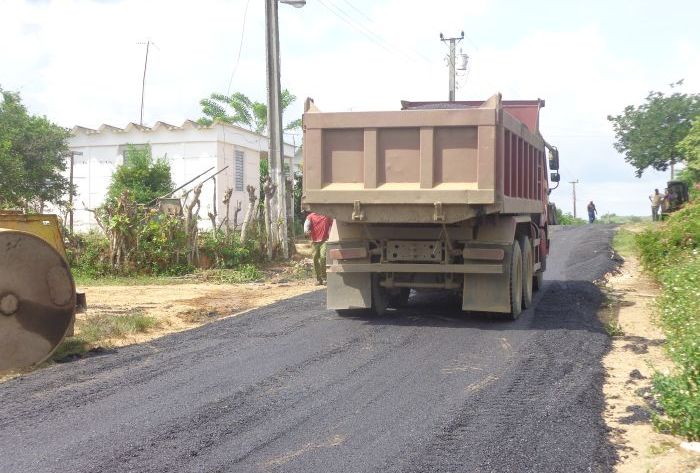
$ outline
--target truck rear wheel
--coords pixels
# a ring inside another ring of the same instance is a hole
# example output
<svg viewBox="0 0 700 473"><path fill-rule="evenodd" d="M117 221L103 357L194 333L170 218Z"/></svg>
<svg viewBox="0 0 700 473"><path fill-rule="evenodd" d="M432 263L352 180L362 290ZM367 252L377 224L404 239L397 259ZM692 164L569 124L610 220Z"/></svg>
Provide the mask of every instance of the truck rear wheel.
<svg viewBox="0 0 700 473"><path fill-rule="evenodd" d="M508 263L509 277L509 285L510 311L509 318L513 320L517 319L522 311L523 279L523 265L522 254L519 243L515 241L512 246L509 264Z"/></svg>
<svg viewBox="0 0 700 473"><path fill-rule="evenodd" d="M523 272L522 277L523 284L522 289L522 308L527 309L531 307L533 299L533 267L534 269L533 253L529 237L527 236L522 236L519 240L521 248L522 258L523 262L522 269Z"/></svg>

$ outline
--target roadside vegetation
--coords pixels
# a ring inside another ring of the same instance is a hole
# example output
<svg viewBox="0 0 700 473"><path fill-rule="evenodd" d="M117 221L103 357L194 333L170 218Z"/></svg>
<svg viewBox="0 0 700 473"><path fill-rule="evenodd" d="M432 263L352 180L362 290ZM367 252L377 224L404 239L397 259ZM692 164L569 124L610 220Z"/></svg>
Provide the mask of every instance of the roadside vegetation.
<svg viewBox="0 0 700 473"><path fill-rule="evenodd" d="M667 351L675 366L675 371L669 374L657 373L654 378L654 387L658 402L663 411L654 417L655 425L661 430L684 436L690 440L700 440L700 203L696 200L674 214L667 221L655 228L646 230L635 237L643 267L661 284L662 293L657 302L660 322L667 336Z"/></svg>
<svg viewBox="0 0 700 473"><path fill-rule="evenodd" d="M89 351L107 345L109 340L122 339L140 333L145 333L159 326L161 322L156 318L145 314L139 311L117 315L90 315L85 318L77 319L75 327L76 336L68 338L58 347L52 358L56 362L66 361L83 355Z"/></svg>
<svg viewBox="0 0 700 473"><path fill-rule="evenodd" d="M700 441L700 191L698 186L700 181L700 94L680 93L678 89L683 80L671 84L671 93L650 92L642 105L628 105L618 116L608 116L616 133L615 147L634 168L639 178L647 168L663 171L671 167L673 178L686 182L690 190L690 201L664 221L650 226L634 236L634 248L630 246L631 235L624 232L618 233L617 242L628 251L636 251L644 268L661 286L661 294L656 301L659 322L666 335L666 350L675 367L670 373L657 372L653 377L654 394L661 411L654 415L654 423L659 430L685 437L689 440ZM675 167L682 164L682 169L674 176Z"/></svg>

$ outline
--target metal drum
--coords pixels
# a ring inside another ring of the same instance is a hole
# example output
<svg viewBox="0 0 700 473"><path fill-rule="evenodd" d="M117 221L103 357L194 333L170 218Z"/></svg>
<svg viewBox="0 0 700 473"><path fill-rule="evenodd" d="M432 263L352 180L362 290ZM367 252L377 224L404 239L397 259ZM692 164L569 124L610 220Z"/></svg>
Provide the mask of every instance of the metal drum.
<svg viewBox="0 0 700 473"><path fill-rule="evenodd" d="M44 240L28 232L0 228L0 371L29 367L45 361L63 340L72 323L76 307L76 295L75 284L67 263L60 253Z"/></svg>

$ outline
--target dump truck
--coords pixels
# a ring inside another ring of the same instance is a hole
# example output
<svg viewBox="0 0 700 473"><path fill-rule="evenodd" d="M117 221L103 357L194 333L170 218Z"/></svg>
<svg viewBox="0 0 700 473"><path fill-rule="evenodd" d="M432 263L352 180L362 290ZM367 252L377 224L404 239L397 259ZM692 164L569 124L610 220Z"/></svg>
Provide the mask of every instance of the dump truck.
<svg viewBox="0 0 700 473"><path fill-rule="evenodd" d="M76 311L85 309L85 295L76 291L74 280L67 262L65 248L57 216L45 214L28 215L21 212L0 211L0 372L16 369L30 368L49 358L66 336L72 334Z"/></svg>
<svg viewBox="0 0 700 473"><path fill-rule="evenodd" d="M440 102L402 102L402 110L324 113L308 98L303 118L304 179L303 202L305 210L327 215L335 219L327 246L327 308L338 310L370 309L381 315L387 308L405 305L412 289L446 290L461 297L462 310L507 314L512 320L532 304L533 292L541 287L550 245L548 222L549 178L558 183L559 158L557 149L545 141L539 131L539 112L546 103L542 100L503 101L499 93L484 101Z"/></svg>

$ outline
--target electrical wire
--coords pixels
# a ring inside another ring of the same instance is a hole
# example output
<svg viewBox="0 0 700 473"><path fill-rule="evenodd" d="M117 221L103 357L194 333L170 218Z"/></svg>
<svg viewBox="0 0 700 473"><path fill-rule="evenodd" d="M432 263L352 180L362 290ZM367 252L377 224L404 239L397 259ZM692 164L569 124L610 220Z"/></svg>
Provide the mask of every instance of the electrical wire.
<svg viewBox="0 0 700 473"><path fill-rule="evenodd" d="M323 0L318 0L319 3L341 20L364 36L373 43L390 53L398 53L408 60L415 61L420 59L429 63L431 61L419 54L414 52L415 56L408 55L399 48L393 45L371 29L361 23L337 5Z"/></svg>
<svg viewBox="0 0 700 473"><path fill-rule="evenodd" d="M244 11L243 18L241 33L236 61L230 77L227 89L227 97L230 93L230 91L233 80L239 66L244 38L248 8L251 0L247 0Z"/></svg>

